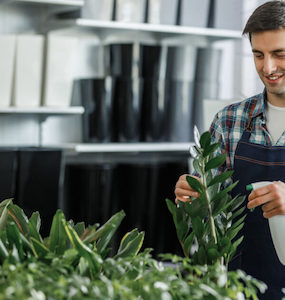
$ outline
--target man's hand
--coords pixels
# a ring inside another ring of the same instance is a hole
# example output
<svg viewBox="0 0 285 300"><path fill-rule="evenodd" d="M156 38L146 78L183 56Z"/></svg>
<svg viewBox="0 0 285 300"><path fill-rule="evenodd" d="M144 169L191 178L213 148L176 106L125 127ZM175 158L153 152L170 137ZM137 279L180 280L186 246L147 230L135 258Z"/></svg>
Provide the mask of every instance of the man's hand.
<svg viewBox="0 0 285 300"><path fill-rule="evenodd" d="M277 215L285 215L285 184L280 181L274 181L272 184L259 188L251 192L248 198L249 201L247 207L251 209L256 207L262 205L263 215L266 218L270 218Z"/></svg>
<svg viewBox="0 0 285 300"><path fill-rule="evenodd" d="M189 185L186 179L186 176L190 176L189 174L185 174L180 176L176 184L174 193L175 193L176 198L175 201L177 205L178 201L179 200L184 202L186 201L190 201L190 196L197 198L199 197L199 193L192 189ZM191 176L193 177L200 181L200 178L199 178L195 176Z"/></svg>

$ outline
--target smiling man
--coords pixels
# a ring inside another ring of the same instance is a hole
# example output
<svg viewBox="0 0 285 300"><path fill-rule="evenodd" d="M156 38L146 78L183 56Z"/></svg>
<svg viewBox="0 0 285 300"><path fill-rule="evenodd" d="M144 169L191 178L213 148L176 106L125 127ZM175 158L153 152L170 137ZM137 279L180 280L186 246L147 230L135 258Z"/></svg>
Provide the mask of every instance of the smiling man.
<svg viewBox="0 0 285 300"><path fill-rule="evenodd" d="M234 170L232 181L240 181L233 191L233 196L237 194L246 194L246 185L260 181L272 181L272 184L257 189L247 196L246 204L249 209L256 208L253 212L247 214L242 232L244 239L237 254L230 264L229 269L242 269L251 275L265 282L269 286L265 295L259 295L259 299L280 300L283 294L281 290L285 287L285 267L280 263L273 245L267 219L277 215L285 215L285 87L285 1L269 1L257 8L249 18L243 32L249 36L257 72L265 87L263 92L238 103L227 106L216 115L212 123L210 130L213 142L220 142L221 146L217 154L226 152L227 156L226 164L218 171L223 172L230 170ZM191 189L186 181L186 173L177 180L175 190L176 200L187 201L191 195L197 197L197 192Z"/></svg>

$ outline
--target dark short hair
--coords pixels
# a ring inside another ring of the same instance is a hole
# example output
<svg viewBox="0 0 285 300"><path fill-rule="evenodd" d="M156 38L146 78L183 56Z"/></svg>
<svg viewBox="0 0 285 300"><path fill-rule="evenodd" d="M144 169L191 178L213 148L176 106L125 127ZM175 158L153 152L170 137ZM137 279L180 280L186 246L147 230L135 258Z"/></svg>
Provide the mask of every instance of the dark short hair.
<svg viewBox="0 0 285 300"><path fill-rule="evenodd" d="M285 26L285 1L279 0L277 1L270 1L263 4L256 8L255 10L249 18L243 30L243 34L248 34L251 41L251 34L253 33L270 30L280 29Z"/></svg>

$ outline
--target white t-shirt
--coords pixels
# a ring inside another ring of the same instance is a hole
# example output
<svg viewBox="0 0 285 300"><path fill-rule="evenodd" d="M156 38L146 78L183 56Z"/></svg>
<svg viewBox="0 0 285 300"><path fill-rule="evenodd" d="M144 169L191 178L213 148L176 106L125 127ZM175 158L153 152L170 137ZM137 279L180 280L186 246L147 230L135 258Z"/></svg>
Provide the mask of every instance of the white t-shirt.
<svg viewBox="0 0 285 300"><path fill-rule="evenodd" d="M272 143L275 144L283 133L285 129L285 107L278 107L273 105L267 101L267 105L266 112L267 122L266 124L272 140Z"/></svg>

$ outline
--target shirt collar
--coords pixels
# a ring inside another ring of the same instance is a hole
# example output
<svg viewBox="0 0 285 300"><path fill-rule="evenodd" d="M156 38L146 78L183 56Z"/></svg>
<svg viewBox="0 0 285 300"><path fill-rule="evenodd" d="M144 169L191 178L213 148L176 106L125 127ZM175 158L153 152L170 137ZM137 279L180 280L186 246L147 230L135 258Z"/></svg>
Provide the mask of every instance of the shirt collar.
<svg viewBox="0 0 285 300"><path fill-rule="evenodd" d="M265 111L267 104L267 99L266 88L265 90L264 88L263 93L258 94L256 97L256 104L254 109L252 113L252 118L254 118L258 116L262 116L264 119L266 115L265 112Z"/></svg>

